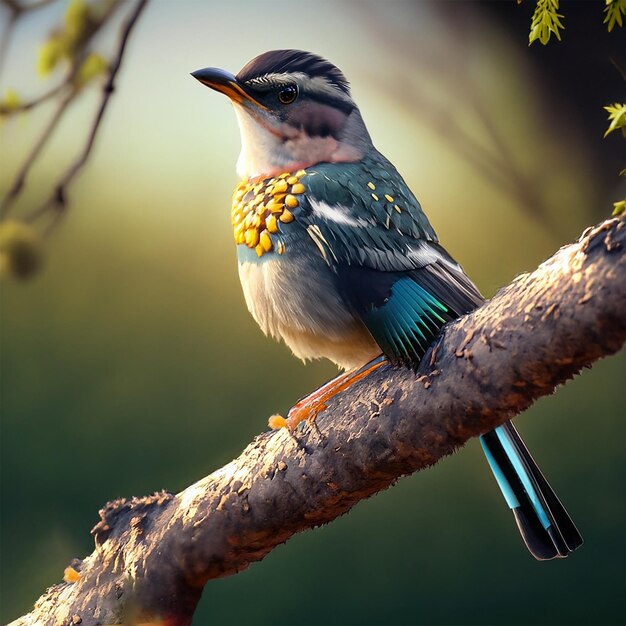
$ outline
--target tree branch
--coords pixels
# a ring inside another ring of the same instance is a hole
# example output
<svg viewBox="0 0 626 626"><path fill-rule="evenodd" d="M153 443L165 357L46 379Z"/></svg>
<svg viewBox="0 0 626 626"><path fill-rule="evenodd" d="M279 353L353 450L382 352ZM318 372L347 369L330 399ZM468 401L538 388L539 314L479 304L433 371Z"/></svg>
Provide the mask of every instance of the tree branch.
<svg viewBox="0 0 626 626"><path fill-rule="evenodd" d="M73 566L80 574L79 582L58 584L47 590L29 614L15 621L13 625L79 623L83 626L161 620L169 624L189 624L204 584L210 579L237 573L262 557L295 533L331 521L364 498L391 485L398 477L426 468L473 438L508 420L601 357L617 352L626 340L626 219L611 219L585 232L579 241L560 250L533 273L521 275L478 310L448 325L415 373L385 365L334 399L318 418L316 427L307 426L293 437L285 430L264 433L256 437L238 458L175 496L164 492L148 497L110 502L100 512L101 520L94 529L95 551Z"/></svg>

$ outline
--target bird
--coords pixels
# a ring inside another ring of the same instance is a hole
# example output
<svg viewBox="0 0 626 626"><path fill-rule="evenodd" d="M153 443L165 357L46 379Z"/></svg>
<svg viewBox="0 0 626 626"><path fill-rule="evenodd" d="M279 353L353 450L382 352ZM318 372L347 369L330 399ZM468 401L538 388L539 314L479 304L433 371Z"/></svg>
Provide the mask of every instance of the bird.
<svg viewBox="0 0 626 626"><path fill-rule="evenodd" d="M240 130L241 150L235 167L240 180L233 193L231 214L239 274L247 307L264 333L284 342L301 359L327 358L345 372L294 408L288 419L278 418L272 425L294 428L304 416L314 418L326 400L384 363L415 369L445 324L482 305L486 301L462 268L442 246L422 207L396 168L375 147L343 71L324 58L311 52L288 49L267 51L248 62L236 75L212 66L191 73L204 85L227 96L232 102ZM582 537L510 420L480 438L485 456L531 555L540 560L567 556L582 544Z"/></svg>

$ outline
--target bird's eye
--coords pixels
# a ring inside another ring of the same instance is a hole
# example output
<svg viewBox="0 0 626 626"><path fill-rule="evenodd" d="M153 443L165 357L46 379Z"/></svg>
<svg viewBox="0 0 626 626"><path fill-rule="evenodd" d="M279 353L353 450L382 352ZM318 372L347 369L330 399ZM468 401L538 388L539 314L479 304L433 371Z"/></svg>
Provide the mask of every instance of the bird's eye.
<svg viewBox="0 0 626 626"><path fill-rule="evenodd" d="M290 85L281 89L278 93L278 100L283 104L290 104L295 101L298 94L297 86Z"/></svg>

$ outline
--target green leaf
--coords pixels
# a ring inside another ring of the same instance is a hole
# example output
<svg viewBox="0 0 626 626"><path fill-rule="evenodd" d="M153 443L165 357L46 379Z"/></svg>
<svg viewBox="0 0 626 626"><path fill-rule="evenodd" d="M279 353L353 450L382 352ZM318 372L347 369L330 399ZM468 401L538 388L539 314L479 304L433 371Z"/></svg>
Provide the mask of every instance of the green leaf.
<svg viewBox="0 0 626 626"><path fill-rule="evenodd" d="M624 135L626 136L626 104L616 103L612 105L606 106L604 108L609 114L610 125L604 135L605 137L615 130L621 128Z"/></svg>
<svg viewBox="0 0 626 626"><path fill-rule="evenodd" d="M532 18L529 36L529 46L537 39L544 45L548 43L552 34L560 41L561 37L560 30L565 28L560 20L564 17L557 12L559 7L559 0L538 0Z"/></svg>
<svg viewBox="0 0 626 626"><path fill-rule="evenodd" d="M626 16L626 0L606 0L606 6L604 10L605 16L603 23L608 24L607 28L610 33L617 23L622 28L624 20L624 16Z"/></svg>
<svg viewBox="0 0 626 626"><path fill-rule="evenodd" d="M614 208L612 214L614 216L620 216L626 214L626 199L613 203Z"/></svg>

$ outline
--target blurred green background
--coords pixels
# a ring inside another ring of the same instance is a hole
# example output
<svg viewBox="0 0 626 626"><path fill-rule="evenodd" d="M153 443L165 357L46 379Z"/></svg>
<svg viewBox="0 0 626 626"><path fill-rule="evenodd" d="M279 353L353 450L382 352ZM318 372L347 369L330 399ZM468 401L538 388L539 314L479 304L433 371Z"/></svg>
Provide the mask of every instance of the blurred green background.
<svg viewBox="0 0 626 626"><path fill-rule="evenodd" d="M603 2L565 3L565 41L526 46L532 5L509 2L192 2L152 1L135 30L92 159L70 190L71 210L47 244L45 269L30 282L5 281L1 288L1 618L4 623L26 611L47 586L59 581L70 559L93 551L89 532L106 500L167 489L176 492L236 456L274 412L285 411L296 399L336 373L329 363L300 364L285 348L263 337L246 311L238 280L228 211L240 139L228 101L197 84L188 72L213 64L236 72L248 59L270 48L295 47L321 53L345 70L377 147L395 163L426 209L443 242L488 297L522 271L530 269L606 215L619 196L623 146L616 134L603 141L606 117L601 107L622 97L624 85L607 58L616 48L623 57L623 31L607 34L600 21ZM404 479L326 527L297 536L239 575L207 584L194 624L624 624L625 596L624 355L601 362L515 420L533 452L570 511L586 540L583 548L565 561L538 563L527 554L476 441L435 468ZM59 134L35 167L16 216L40 200L83 142L99 94L94 88L68 111ZM58 1L22 20L12 40L1 83L28 99L47 87L35 77L36 47L61 18L66 4ZM49 105L0 127L0 191L6 191L19 164L52 110ZM115 31L97 40L103 52L113 48Z"/></svg>

